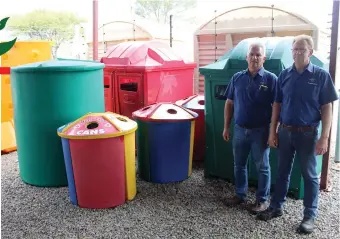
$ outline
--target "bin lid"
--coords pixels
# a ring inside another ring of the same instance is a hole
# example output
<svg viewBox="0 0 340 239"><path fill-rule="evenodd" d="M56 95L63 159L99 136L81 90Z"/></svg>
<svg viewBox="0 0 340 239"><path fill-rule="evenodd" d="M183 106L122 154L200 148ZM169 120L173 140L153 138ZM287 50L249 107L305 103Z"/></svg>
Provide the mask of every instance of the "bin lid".
<svg viewBox="0 0 340 239"><path fill-rule="evenodd" d="M198 116L198 114L192 111L174 103L166 103L160 102L162 103L157 103L150 105L147 106L141 109L134 112L133 112L132 116L135 120L136 119L144 121L165 122L190 121L195 120Z"/></svg>
<svg viewBox="0 0 340 239"><path fill-rule="evenodd" d="M205 99L204 95L200 94L198 95L194 95L177 101L176 104L192 110L204 110L205 108Z"/></svg>
<svg viewBox="0 0 340 239"><path fill-rule="evenodd" d="M254 41L258 42L262 42L266 48L266 60L264 63L264 68L272 72L278 76L282 70L291 66L294 62L291 50L294 38L295 37L287 36L285 37L262 37L248 38L241 41L233 48L227 52L216 62L199 68L199 72L204 75L215 74L221 73L225 75L232 75L238 71L242 70L247 69L248 65L246 58L249 46ZM311 58L312 63L324 68L327 66L320 58L316 52Z"/></svg>
<svg viewBox="0 0 340 239"><path fill-rule="evenodd" d="M266 60L264 64L264 68L273 71L276 75L275 69L277 69L278 73L283 69L291 66L293 62L293 58L291 52L292 45L294 38L292 37L257 37L253 38L248 38L241 41L233 48L224 55L216 62L199 68L200 74L210 74L214 72L219 72L232 71L233 69L237 69L236 71L247 69L248 65L246 58L249 46L253 41L261 42L265 45L266 49Z"/></svg>
<svg viewBox="0 0 340 239"><path fill-rule="evenodd" d="M75 121L58 128L58 135L63 138L74 139L96 139L116 137L128 134L134 132L137 128L137 123L127 117L123 116L110 112L104 113L89 113Z"/></svg>
<svg viewBox="0 0 340 239"><path fill-rule="evenodd" d="M101 58L101 62L107 65L120 67L131 68L141 68L145 69L164 68L195 68L196 64L192 62L187 62L181 57L176 54L171 47L164 43L157 41L136 41L134 42L124 42L116 45L110 48L107 52L105 56Z"/></svg>
<svg viewBox="0 0 340 239"><path fill-rule="evenodd" d="M15 67L11 68L11 72L49 72L53 71L60 72L83 71L88 71L102 69L106 66L102 63L93 61L71 60L63 59L54 59L56 60L51 60L40 62L38 62L22 65Z"/></svg>

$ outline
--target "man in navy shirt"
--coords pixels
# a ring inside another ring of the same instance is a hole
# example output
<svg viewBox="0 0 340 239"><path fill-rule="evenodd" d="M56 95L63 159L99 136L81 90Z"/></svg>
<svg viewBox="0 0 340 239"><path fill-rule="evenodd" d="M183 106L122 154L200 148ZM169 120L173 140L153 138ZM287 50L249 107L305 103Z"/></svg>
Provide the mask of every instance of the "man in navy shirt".
<svg viewBox="0 0 340 239"><path fill-rule="evenodd" d="M227 100L225 106L225 120L223 136L226 141L230 141L230 135L229 130L232 118L234 115L235 123L233 137L234 170L236 191L236 195L226 201L226 205L237 205L245 202L248 188L248 183L247 160L250 152L252 160L255 162L258 174L258 189L256 195L256 202L249 208L253 213L257 213L266 209L269 205L268 201L270 192L270 179L269 148L267 144L269 135L271 112L272 114L272 104L274 100L277 76L263 68L263 64L266 58L265 53L265 46L261 43L254 43L249 45L247 56L248 69L237 73L233 76L226 91Z"/></svg>
<svg viewBox="0 0 340 239"><path fill-rule="evenodd" d="M267 220L283 215L282 207L285 201L289 185L294 156L296 152L299 160L304 181L304 217L298 229L299 232L306 233L311 233L314 228L314 220L317 216L319 183L318 175L316 170L317 166L316 155L322 155L327 151L332 117L332 102L338 99L338 95L328 72L310 62L310 58L313 53L313 39L309 36L301 35L296 37L293 42L292 51L294 62L293 66L282 71L278 78L275 101L273 107L270 135L268 142L271 147L278 147L278 172L276 180L275 191L270 206L266 211L259 214L258 218L262 220ZM321 137L318 139L318 127L322 120L322 128Z"/></svg>

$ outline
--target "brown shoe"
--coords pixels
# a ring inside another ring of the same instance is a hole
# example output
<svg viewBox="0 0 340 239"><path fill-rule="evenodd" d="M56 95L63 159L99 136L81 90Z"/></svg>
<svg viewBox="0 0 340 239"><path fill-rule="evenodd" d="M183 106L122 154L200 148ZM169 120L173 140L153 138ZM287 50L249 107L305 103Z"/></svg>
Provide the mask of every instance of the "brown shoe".
<svg viewBox="0 0 340 239"><path fill-rule="evenodd" d="M250 205L249 209L252 214L257 214L264 211L269 207L269 203L267 202L262 202L256 201L256 202Z"/></svg>
<svg viewBox="0 0 340 239"><path fill-rule="evenodd" d="M236 196L234 196L231 198L226 199L224 202L225 205L228 206L234 206L239 205L246 202L244 199L242 199L235 195Z"/></svg>

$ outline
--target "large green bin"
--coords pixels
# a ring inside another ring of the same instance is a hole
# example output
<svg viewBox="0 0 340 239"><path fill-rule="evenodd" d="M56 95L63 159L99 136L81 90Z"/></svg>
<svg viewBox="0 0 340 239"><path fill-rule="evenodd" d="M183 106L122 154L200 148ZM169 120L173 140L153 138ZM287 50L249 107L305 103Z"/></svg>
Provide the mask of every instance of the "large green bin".
<svg viewBox="0 0 340 239"><path fill-rule="evenodd" d="M223 95L229 83L232 76L237 72L247 69L246 57L248 49L249 43L255 39L249 38L242 41L218 60L218 61L209 65L199 68L200 73L204 76L206 106L205 111L206 133L206 146L205 177L214 177L224 179L234 183L234 166L232 146L232 142L225 142L222 135L224 124L224 108L226 99ZM291 52L293 37L270 37L266 38L256 38L261 41L266 45L266 55L267 59L264 64L265 69L270 71L278 76L283 69L289 67L293 64L293 60ZM296 198L303 198L303 179L301 173L299 161L296 159L293 167L290 184L290 190ZM249 185L257 186L257 174L255 165L249 157L248 164L248 175ZM270 156L271 174L272 172L271 183L274 184L276 179L277 165L276 150L271 148ZM315 64L323 67L327 67L321 60L313 55L311 61ZM322 156L317 156L318 166L318 172L321 173L322 161ZM233 119L230 130L232 137L234 124ZM319 132L321 135L321 125Z"/></svg>
<svg viewBox="0 0 340 239"><path fill-rule="evenodd" d="M336 163L340 163L340 102L338 105L338 110L337 127L336 143L335 156L335 161ZM339 95L340 98L340 89L338 89Z"/></svg>
<svg viewBox="0 0 340 239"><path fill-rule="evenodd" d="M104 112L105 108L104 103L103 70L105 64L85 61L51 60L50 61L40 62L29 64L11 68L11 86L14 111L14 119L20 175L23 181L29 184L37 186L67 186L67 180L63 156L63 152L61 142L56 132L57 128L69 122L71 122L90 112Z"/></svg>

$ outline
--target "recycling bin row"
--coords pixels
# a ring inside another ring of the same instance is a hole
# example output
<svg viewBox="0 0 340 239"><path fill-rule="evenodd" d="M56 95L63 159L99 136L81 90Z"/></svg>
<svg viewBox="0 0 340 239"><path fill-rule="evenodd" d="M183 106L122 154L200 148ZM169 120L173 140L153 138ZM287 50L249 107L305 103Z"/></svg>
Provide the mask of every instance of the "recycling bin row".
<svg viewBox="0 0 340 239"><path fill-rule="evenodd" d="M198 114L179 105L171 103L158 103L143 108L133 113L133 117L136 121L132 120L127 117L110 112L102 113L90 113L72 122L58 128L58 134L61 138L70 197L72 204L86 208L105 208L114 207L122 204L127 200L132 200L136 194L135 157L135 132L138 128L137 134L138 156L138 168L141 179L155 183L168 183L182 181L186 179L191 175L192 167L195 121Z"/></svg>
<svg viewBox="0 0 340 239"><path fill-rule="evenodd" d="M133 119L111 112L105 112L104 96L102 82L97 79L103 79L103 64L89 61L67 60L58 59L45 62L40 62L12 68L11 73L14 111L20 176L25 183L44 187L68 186L71 204L86 208L106 208L120 205L128 200L132 200L136 194L136 176L135 151L137 138L138 170L141 178L154 183L167 183L185 180L191 175L193 157L195 157L197 145L195 132L202 133L200 120L204 111L204 103L203 96L195 96L189 97L176 103L159 103L148 106L133 112Z"/></svg>

